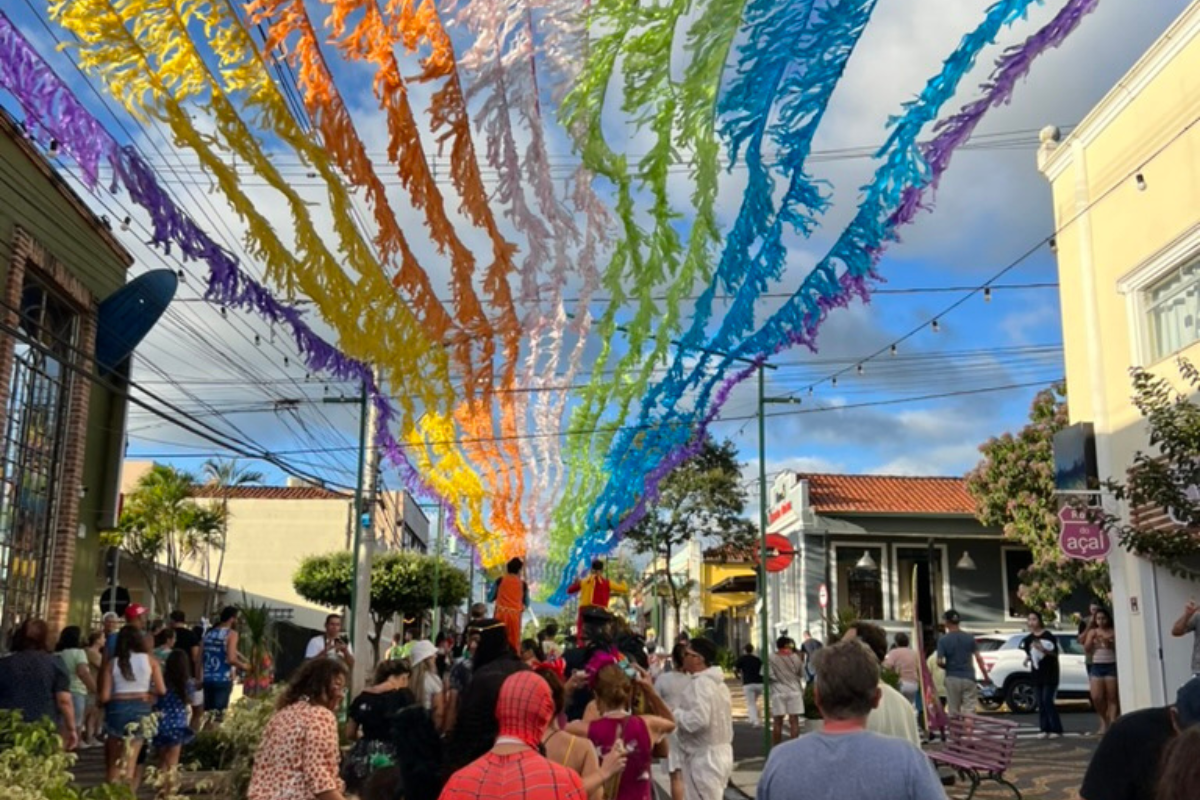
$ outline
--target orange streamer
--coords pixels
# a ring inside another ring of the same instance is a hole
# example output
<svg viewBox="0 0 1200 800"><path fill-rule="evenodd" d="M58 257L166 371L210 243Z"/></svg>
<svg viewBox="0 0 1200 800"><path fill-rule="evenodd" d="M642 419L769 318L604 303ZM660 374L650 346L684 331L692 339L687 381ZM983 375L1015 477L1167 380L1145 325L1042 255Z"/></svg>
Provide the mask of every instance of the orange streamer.
<svg viewBox="0 0 1200 800"><path fill-rule="evenodd" d="M392 22L387 25L374 0L325 0L331 7L329 22L337 46L347 58L375 65L374 89L389 124L388 154L413 205L424 212L430 236L440 252L449 255L456 314L464 335L453 342L456 350L469 355L477 344L481 351L477 366L465 377L467 402L455 411L455 420L467 429L467 439L484 439L464 446L485 475L491 488L491 518L493 525L519 540L525 535L519 509L524 486L516 440L519 411L514 393L500 391L500 433L507 441L504 454L516 473L515 482L493 466L504 460L493 440L497 431L491 414L496 350L494 335L503 336L504 356L500 385L504 391L514 387L521 331L508 283L516 248L502 237L487 201L487 193L476 163L465 103L450 42L431 4L424 4L415 15L410 2L394 2L388 7ZM483 287L501 314L496 324L486 318L473 286L475 257L457 236L445 210L444 201L428 163L408 94L393 48L400 40L412 52L425 38L436 43L432 53L422 60L422 80L449 79L435 94L430 112L435 133L449 125L450 132L438 136L439 145L451 140L451 177L469 220L486 231L492 244L493 261L484 273ZM363 16L350 28L349 16L361 11Z"/></svg>

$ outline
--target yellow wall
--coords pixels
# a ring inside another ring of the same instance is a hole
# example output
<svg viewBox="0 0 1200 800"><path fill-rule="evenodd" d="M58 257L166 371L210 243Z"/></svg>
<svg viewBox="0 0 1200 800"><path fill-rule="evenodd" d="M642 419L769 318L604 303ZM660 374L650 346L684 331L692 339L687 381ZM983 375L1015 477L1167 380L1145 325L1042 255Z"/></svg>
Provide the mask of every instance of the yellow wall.
<svg viewBox="0 0 1200 800"><path fill-rule="evenodd" d="M753 566L748 565L705 561L702 566L701 583L701 616L710 617L734 607L742 606L754 599L754 593L726 593L714 594L709 591L710 588L729 578L756 574Z"/></svg>
<svg viewBox="0 0 1200 800"><path fill-rule="evenodd" d="M1044 142L1038 164L1050 182L1053 194L1068 399L1072 421L1094 423L1100 478L1120 478L1138 450L1149 450L1144 421L1131 401L1130 366L1143 366L1183 387L1175 362L1180 356L1200 365L1200 342L1152 363L1140 290L1200 255L1200 3L1194 2L1075 130L1062 142ZM1187 677L1191 640L1173 639L1165 633L1189 596L1198 588L1116 547L1109 559L1113 580L1113 608L1117 631L1122 710L1165 704ZM1106 503L1114 512L1128 513L1106 497ZM1136 174L1144 176L1145 190L1139 190Z"/></svg>

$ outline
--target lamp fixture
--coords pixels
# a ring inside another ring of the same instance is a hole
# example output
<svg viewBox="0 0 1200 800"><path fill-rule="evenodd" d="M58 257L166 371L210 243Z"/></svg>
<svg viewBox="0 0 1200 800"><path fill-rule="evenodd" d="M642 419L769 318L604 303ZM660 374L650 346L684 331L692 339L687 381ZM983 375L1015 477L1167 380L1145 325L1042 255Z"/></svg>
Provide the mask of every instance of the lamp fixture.
<svg viewBox="0 0 1200 800"><path fill-rule="evenodd" d="M1056 237L1051 237L1048 242L1049 249L1053 253L1057 253L1057 241Z"/></svg>
<svg viewBox="0 0 1200 800"><path fill-rule="evenodd" d="M992 292L990 287L985 287L983 293L983 298L985 302L990 302L992 298Z"/></svg>
<svg viewBox="0 0 1200 800"><path fill-rule="evenodd" d="M837 385L837 378L835 375L831 380L831 386L836 387Z"/></svg>
<svg viewBox="0 0 1200 800"><path fill-rule="evenodd" d="M1146 191L1148 187L1145 177L1142 173L1138 173L1135 177L1135 181L1138 191Z"/></svg>
<svg viewBox="0 0 1200 800"><path fill-rule="evenodd" d="M180 283L186 283L186 274L183 269L179 269L176 273L177 278Z"/></svg>
<svg viewBox="0 0 1200 800"><path fill-rule="evenodd" d="M864 365L861 363L859 363L856 368L857 373L860 375L864 374Z"/></svg>
<svg viewBox="0 0 1200 800"><path fill-rule="evenodd" d="M932 321L931 326L932 332L936 333L940 332L940 325L939 320L935 318Z"/></svg>
<svg viewBox="0 0 1200 800"><path fill-rule="evenodd" d="M856 569L872 571L876 570L878 566L868 550L864 550L862 557L854 564Z"/></svg>
<svg viewBox="0 0 1200 800"><path fill-rule="evenodd" d="M127 216L123 218L120 228L123 232L128 231L131 223L131 217Z"/></svg>
<svg viewBox="0 0 1200 800"><path fill-rule="evenodd" d="M60 146L58 140L53 137L50 141L48 149L48 156L51 158L58 158L60 151Z"/></svg>
<svg viewBox="0 0 1200 800"><path fill-rule="evenodd" d="M896 344L892 344L890 348L890 355L893 357L897 356L898 352L898 347Z"/></svg>
<svg viewBox="0 0 1200 800"><path fill-rule="evenodd" d="M974 561L969 554L969 552L964 550L962 555L956 564L956 568L959 570L968 571L975 571L977 567Z"/></svg>

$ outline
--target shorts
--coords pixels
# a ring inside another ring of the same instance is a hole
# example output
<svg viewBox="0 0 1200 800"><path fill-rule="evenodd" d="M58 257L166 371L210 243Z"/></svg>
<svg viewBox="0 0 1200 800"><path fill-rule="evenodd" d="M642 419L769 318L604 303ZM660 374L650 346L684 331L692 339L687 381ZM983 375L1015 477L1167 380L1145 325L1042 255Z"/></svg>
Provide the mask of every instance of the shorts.
<svg viewBox="0 0 1200 800"><path fill-rule="evenodd" d="M137 699L126 700L116 699L110 701L105 705L104 728L106 735L113 738L123 738L128 735L135 739L144 739L141 727L142 720L154 713L151 704L143 700Z"/></svg>
<svg viewBox="0 0 1200 800"><path fill-rule="evenodd" d="M71 695L74 713L75 727L79 729L83 728L84 724L85 713L87 708L88 695L72 692Z"/></svg>
<svg viewBox="0 0 1200 800"><path fill-rule="evenodd" d="M1117 678L1117 665L1114 663L1094 663L1088 667L1089 677L1097 679L1110 678Z"/></svg>
<svg viewBox="0 0 1200 800"><path fill-rule="evenodd" d="M978 686L975 679L947 676L945 680L946 685L948 705L947 710L949 714L976 714L978 699Z"/></svg>
<svg viewBox="0 0 1200 800"><path fill-rule="evenodd" d="M788 690L776 690L770 692L770 705L772 717L790 716L795 715L800 716L805 714L803 696L800 692Z"/></svg>
<svg viewBox="0 0 1200 800"><path fill-rule="evenodd" d="M233 688L233 683L210 683L206 682L203 686L204 709L208 712L224 712L229 706Z"/></svg>

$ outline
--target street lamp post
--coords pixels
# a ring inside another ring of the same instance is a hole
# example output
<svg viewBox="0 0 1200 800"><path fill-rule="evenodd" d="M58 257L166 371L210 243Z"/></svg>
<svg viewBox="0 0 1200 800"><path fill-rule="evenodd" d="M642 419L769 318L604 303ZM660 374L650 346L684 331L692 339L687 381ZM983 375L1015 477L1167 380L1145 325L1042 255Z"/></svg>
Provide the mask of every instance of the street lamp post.
<svg viewBox="0 0 1200 800"><path fill-rule="evenodd" d="M760 628L763 671L764 733L764 754L769 755L773 743L770 702L770 672L769 659L770 653L769 610L767 578L767 539L768 517L766 471L765 408L766 404L801 404L801 399L792 397L766 397L765 392L765 373L764 364L759 366L758 373L759 480L760 490L760 531L758 576L760 592Z"/></svg>

